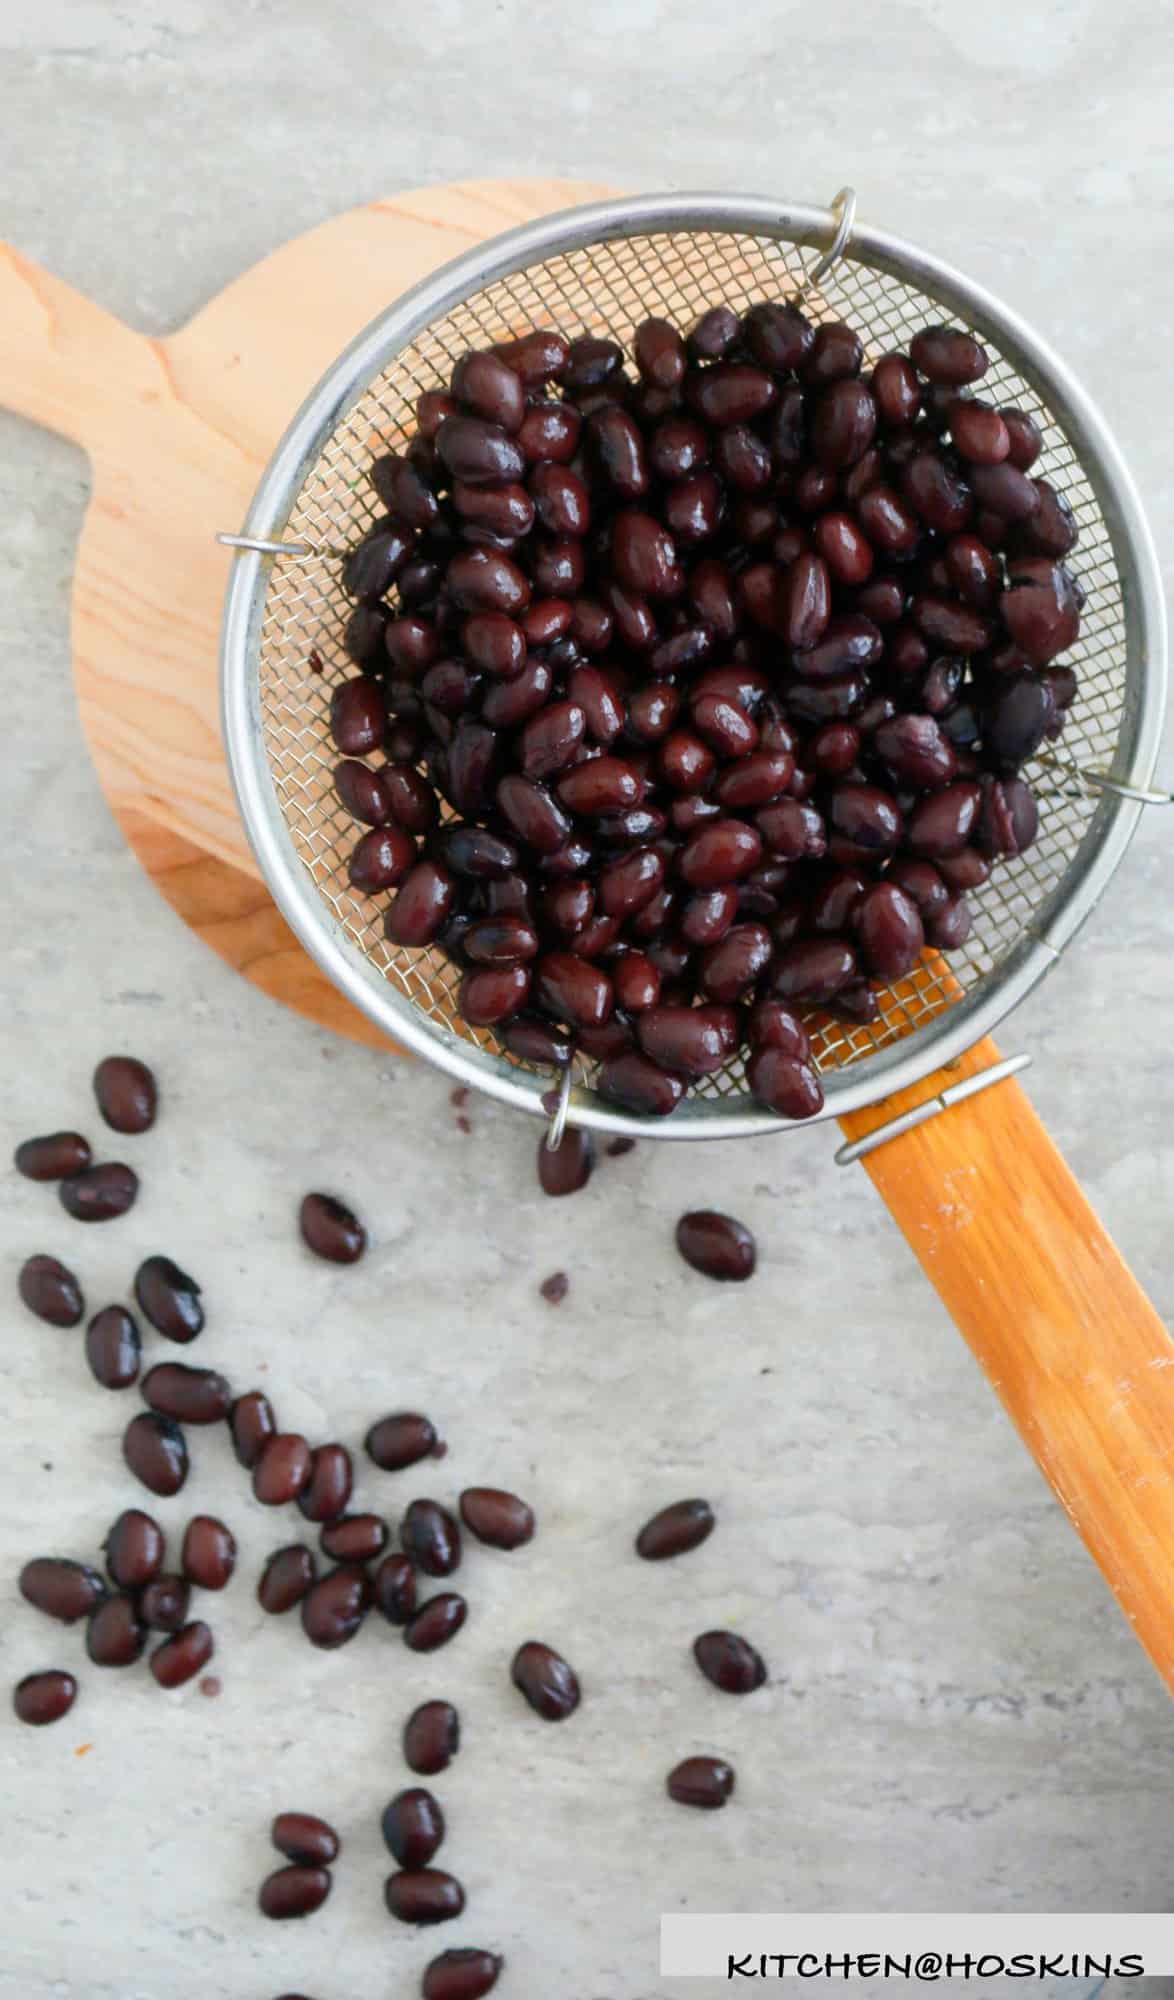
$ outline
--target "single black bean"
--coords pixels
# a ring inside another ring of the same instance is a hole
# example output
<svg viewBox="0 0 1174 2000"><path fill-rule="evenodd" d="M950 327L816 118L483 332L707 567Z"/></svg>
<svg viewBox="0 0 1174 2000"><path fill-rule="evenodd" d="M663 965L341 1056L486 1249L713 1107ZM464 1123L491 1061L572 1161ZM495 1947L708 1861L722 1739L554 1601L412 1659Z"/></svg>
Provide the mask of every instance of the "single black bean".
<svg viewBox="0 0 1174 2000"><path fill-rule="evenodd" d="M253 1489L256 1499L267 1505L285 1505L296 1499L309 1483L312 1472L313 1456L308 1442L301 1434L277 1433L265 1442L253 1467Z"/></svg>
<svg viewBox="0 0 1174 2000"><path fill-rule="evenodd" d="M416 1566L429 1576L447 1576L455 1571L461 1560L461 1542L459 1525L451 1513L433 1500L417 1499L410 1504L401 1522L399 1531L401 1546Z"/></svg>
<svg viewBox="0 0 1174 2000"><path fill-rule="evenodd" d="M334 1650L348 1643L358 1631L372 1602L372 1585L366 1571L357 1565L345 1565L334 1569L314 1582L300 1601L300 1613L303 1629L311 1644L321 1649Z"/></svg>
<svg viewBox="0 0 1174 2000"><path fill-rule="evenodd" d="M314 1583L316 1576L316 1561L312 1552L303 1545L294 1544L275 1551L267 1560L257 1587L258 1602L267 1613L280 1616L302 1601Z"/></svg>
<svg viewBox="0 0 1174 2000"><path fill-rule="evenodd" d="M712 1210L698 1210L685 1213L676 1224L675 1239L679 1255L696 1270L720 1281L743 1281L752 1276L756 1263L756 1244L751 1232L736 1219Z"/></svg>
<svg viewBox="0 0 1174 2000"><path fill-rule="evenodd" d="M187 1624L178 1632L164 1640L151 1655L149 1663L151 1673L160 1687L170 1689L182 1685L199 1673L212 1657L214 1652L213 1635L205 1622L197 1620Z"/></svg>
<svg viewBox="0 0 1174 2000"><path fill-rule="evenodd" d="M373 1579L373 1605L392 1625L399 1626L406 1624L415 1611L417 1603L416 1570L407 1556L394 1552L385 1557L376 1570Z"/></svg>
<svg viewBox="0 0 1174 2000"><path fill-rule="evenodd" d="M47 1615L69 1625L88 1616L106 1595L106 1585L99 1572L87 1565L64 1558L38 1558L25 1563L18 1578L21 1595L31 1604Z"/></svg>
<svg viewBox="0 0 1174 2000"><path fill-rule="evenodd" d="M904 977L916 962L925 941L922 920L915 901L896 884L885 881L873 885L862 898L854 915L853 926L865 966L875 977L891 982Z"/></svg>
<svg viewBox="0 0 1174 2000"><path fill-rule="evenodd" d="M180 1631L187 1621L190 1599L190 1585L184 1576L163 1574L155 1578L140 1591L138 1599L139 1616L149 1630L173 1633Z"/></svg>
<svg viewBox="0 0 1174 2000"><path fill-rule="evenodd" d="M146 1410L130 1421L123 1435L122 1452L127 1466L148 1489L164 1498L180 1491L187 1477L189 1467L187 1449L182 1430L175 1421Z"/></svg>
<svg viewBox="0 0 1174 2000"><path fill-rule="evenodd" d="M77 1683L74 1675L62 1670L47 1670L26 1676L16 1685L13 1695L13 1709L19 1720L31 1726L45 1726L63 1718L73 1706L77 1693Z"/></svg>
<svg viewBox="0 0 1174 2000"><path fill-rule="evenodd" d="M519 1647L511 1663L511 1680L537 1714L547 1721L556 1722L568 1718L580 1704L581 1694L578 1678L566 1660L544 1643L530 1640Z"/></svg>
<svg viewBox="0 0 1174 2000"><path fill-rule="evenodd" d="M176 1363L160 1363L151 1368L142 1380L141 1391L148 1406L163 1416L172 1418L181 1423L206 1424L222 1421L229 1413L232 1399L230 1386L224 1376L211 1369L195 1368Z"/></svg>
<svg viewBox="0 0 1174 2000"><path fill-rule="evenodd" d="M921 398L921 391L913 365L904 354L892 353L881 357L872 373L871 386L882 422L891 429L898 429L911 423L917 414Z"/></svg>
<svg viewBox="0 0 1174 2000"><path fill-rule="evenodd" d="M403 1750L406 1763L418 1775L436 1775L447 1767L459 1750L460 1738L459 1714L451 1703L441 1700L430 1700L414 1710L406 1723L403 1738Z"/></svg>
<svg viewBox="0 0 1174 2000"><path fill-rule="evenodd" d="M784 1118L799 1119L812 1117L823 1107L824 1095L818 1074L811 1063L770 1046L753 1049L747 1063L747 1081L752 1094L767 1109ZM827 1005L834 1007L839 1005L843 995L851 987L842 987Z"/></svg>
<svg viewBox="0 0 1174 2000"><path fill-rule="evenodd" d="M385 915L384 928L389 941L404 946L422 946L433 941L449 914L454 901L455 885L448 871L432 860L424 860L415 865L401 883Z"/></svg>
<svg viewBox="0 0 1174 2000"><path fill-rule="evenodd" d="M586 1186L594 1165L594 1146L590 1134L582 1128L568 1127L559 1143L552 1148L544 1135L538 1142L537 1157L537 1171L539 1183L544 1193L556 1197L572 1194Z"/></svg>
<svg viewBox="0 0 1174 2000"><path fill-rule="evenodd" d="M666 1788L670 1797L676 1802L705 1810L715 1810L724 1807L736 1787L734 1769L723 1760L714 1757L699 1755L684 1759L669 1772L666 1782Z"/></svg>
<svg viewBox="0 0 1174 2000"><path fill-rule="evenodd" d="M638 1116L666 1117L674 1110L684 1094L684 1085L680 1078L663 1069L636 1050L627 1050L606 1060L598 1072L597 1087L603 1098Z"/></svg>
<svg viewBox="0 0 1174 2000"><path fill-rule="evenodd" d="M119 1593L109 1597L96 1607L88 1622L86 1637L86 1652L91 1661L99 1666L117 1668L133 1664L139 1659L147 1643L147 1628L141 1621L136 1600L127 1594Z"/></svg>
<svg viewBox="0 0 1174 2000"><path fill-rule="evenodd" d="M124 1215L133 1205L139 1188L138 1177L127 1164L119 1162L107 1162L89 1167L59 1182L58 1188L60 1203L72 1217L83 1222L98 1222Z"/></svg>
<svg viewBox="0 0 1174 2000"><path fill-rule="evenodd" d="M987 352L975 338L961 330L942 325L926 327L915 335L910 345L910 357L915 367L933 382L955 388L965 386L981 378L989 366Z"/></svg>
<svg viewBox="0 0 1174 2000"><path fill-rule="evenodd" d="M481 2000L496 1984L504 1962L501 1956L477 1948L465 1948L444 1952L430 1962L424 1973L421 1988L423 2000Z"/></svg>
<svg viewBox="0 0 1174 2000"><path fill-rule="evenodd" d="M457 1593L448 1592L439 1594L421 1604L403 1629L404 1640L409 1649L420 1652L432 1652L450 1641L462 1627L467 1615L467 1602Z"/></svg>
<svg viewBox="0 0 1174 2000"><path fill-rule="evenodd" d="M237 1555L235 1538L223 1522L209 1515L199 1515L190 1521L185 1532L181 1557L183 1574L191 1582L204 1590L215 1591L224 1589L234 1573Z"/></svg>
<svg viewBox="0 0 1174 2000"><path fill-rule="evenodd" d="M239 1464L252 1471L266 1444L276 1434L276 1422L269 1400L261 1391L251 1391L237 1398L230 1411L229 1422L235 1455Z"/></svg>
<svg viewBox="0 0 1174 2000"><path fill-rule="evenodd" d="M480 1487L464 1489L459 1502L461 1517L466 1526L481 1542L502 1550L511 1551L529 1542L535 1532L535 1517L532 1509L516 1495L500 1489Z"/></svg>
<svg viewBox="0 0 1174 2000"><path fill-rule="evenodd" d="M138 1590L161 1572L165 1554L165 1539L162 1530L154 1519L139 1509L124 1510L113 1524L104 1543L108 1571L113 1581L123 1590Z"/></svg>
<svg viewBox="0 0 1174 2000"><path fill-rule="evenodd" d="M637 1036L644 1055L661 1067L693 1081L719 1070L734 1052L738 1037L738 1020L732 1008L720 1005L697 1006L660 1004L643 1012L637 1020ZM769 938L763 964L769 958Z"/></svg>
<svg viewBox="0 0 1174 2000"><path fill-rule="evenodd" d="M310 1867L327 1867L337 1859L341 1844L336 1830L322 1818L300 1811L288 1811L277 1814L272 1821L270 1836L273 1847L291 1862Z"/></svg>
<svg viewBox="0 0 1174 2000"><path fill-rule="evenodd" d="M81 1134L70 1131L60 1131L23 1141L14 1152L14 1166L26 1178L42 1182L59 1180L79 1173L90 1165L92 1157L90 1146Z"/></svg>
<svg viewBox="0 0 1174 2000"><path fill-rule="evenodd" d="M430 1925L449 1920L460 1915L464 1907L464 1892L458 1881L444 1871L421 1867L410 1871L406 1870L389 1876L385 1884L385 1900L389 1912L401 1921L418 1925Z"/></svg>
<svg viewBox="0 0 1174 2000"><path fill-rule="evenodd" d="M162 1255L152 1255L140 1265L135 1275L134 1288L137 1301L151 1325L168 1338L182 1344L189 1342L199 1334L205 1324L200 1285L170 1258Z"/></svg>
<svg viewBox="0 0 1174 2000"><path fill-rule="evenodd" d="M715 1687L732 1694L745 1694L761 1686L766 1680L767 1670L763 1659L748 1642L732 1632L719 1630L705 1633L694 1642L693 1654L702 1672Z"/></svg>
<svg viewBox="0 0 1174 2000"><path fill-rule="evenodd" d="M137 1325L131 1314L122 1307L113 1305L100 1310L88 1323L85 1339L86 1358L93 1376L103 1386L114 1391L129 1386L138 1378L141 1352L141 1341Z"/></svg>
<svg viewBox="0 0 1174 2000"><path fill-rule="evenodd" d="M389 1532L387 1524L381 1517L371 1513L344 1514L322 1526L320 1545L324 1554L337 1563L365 1563L375 1559L385 1549Z"/></svg>
<svg viewBox="0 0 1174 2000"><path fill-rule="evenodd" d="M37 1253L24 1260L18 1278L19 1295L28 1309L47 1323L64 1328L78 1324L85 1311L83 1295L77 1279L73 1272L59 1260L45 1253Z"/></svg>
<svg viewBox="0 0 1174 2000"><path fill-rule="evenodd" d="M270 1874L261 1885L258 1897L259 1906L263 1914L272 1920L286 1920L303 1918L320 1908L329 1895L332 1884L331 1872L325 1867L291 1864Z"/></svg>
<svg viewBox="0 0 1174 2000"><path fill-rule="evenodd" d="M387 1471L403 1470L431 1454L437 1443L437 1433L434 1426L427 1417L415 1412L400 1412L380 1419L369 1429L365 1441L366 1452L376 1465Z"/></svg>
<svg viewBox="0 0 1174 2000"><path fill-rule="evenodd" d="M94 1071L93 1086L99 1110L106 1123L113 1129L124 1134L140 1134L153 1126L157 1114L158 1094L156 1079L150 1068L140 1060L126 1056L110 1056L102 1060Z"/></svg>
<svg viewBox="0 0 1174 2000"><path fill-rule="evenodd" d="M360 757L376 749L382 742L386 721L386 715L381 688L376 682L363 675L337 685L331 697L330 728L336 747L346 757Z"/></svg>
<svg viewBox="0 0 1174 2000"><path fill-rule="evenodd" d="M701 1545L713 1531L716 1519L707 1500L697 1498L680 1501L663 1508L647 1522L636 1537L635 1546L637 1554L648 1561L661 1561L688 1552Z"/></svg>
<svg viewBox="0 0 1174 2000"><path fill-rule="evenodd" d="M386 1847L403 1870L414 1870L427 1867L444 1839L445 1821L441 1808L431 1793L422 1787L411 1787L397 1793L383 1811L381 1828Z"/></svg>
<svg viewBox="0 0 1174 2000"><path fill-rule="evenodd" d="M828 321L818 325L802 363L801 372L805 382L817 385L859 375L863 357L862 343L854 328L844 322Z"/></svg>
<svg viewBox="0 0 1174 2000"><path fill-rule="evenodd" d="M981 799L979 786L969 780L959 780L927 796L915 806L905 825L905 843L919 857L934 860L959 854L968 844L978 821Z"/></svg>
<svg viewBox="0 0 1174 2000"><path fill-rule="evenodd" d="M331 1195L317 1192L305 1195L299 1207L299 1226L303 1241L318 1256L333 1263L352 1264L361 1257L367 1245L367 1234L363 1225L348 1207Z"/></svg>
<svg viewBox="0 0 1174 2000"><path fill-rule="evenodd" d="M310 1479L296 1499L299 1510L307 1520L321 1523L333 1521L344 1514L351 1496L353 1480L353 1467L350 1452L339 1443L327 1443L312 1452Z"/></svg>

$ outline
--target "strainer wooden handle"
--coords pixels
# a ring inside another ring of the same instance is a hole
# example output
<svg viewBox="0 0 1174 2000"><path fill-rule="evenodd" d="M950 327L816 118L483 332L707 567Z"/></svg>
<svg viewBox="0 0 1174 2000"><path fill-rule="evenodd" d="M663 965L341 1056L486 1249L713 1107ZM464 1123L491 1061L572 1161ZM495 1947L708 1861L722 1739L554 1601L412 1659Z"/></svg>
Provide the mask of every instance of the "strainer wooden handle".
<svg viewBox="0 0 1174 2000"><path fill-rule="evenodd" d="M879 1147L862 1162L1166 1683L1174 1690L1174 1344L1017 1082L1010 1079ZM860 1138L895 1115L1000 1058L987 1038L944 1073L840 1121L849 1139Z"/></svg>

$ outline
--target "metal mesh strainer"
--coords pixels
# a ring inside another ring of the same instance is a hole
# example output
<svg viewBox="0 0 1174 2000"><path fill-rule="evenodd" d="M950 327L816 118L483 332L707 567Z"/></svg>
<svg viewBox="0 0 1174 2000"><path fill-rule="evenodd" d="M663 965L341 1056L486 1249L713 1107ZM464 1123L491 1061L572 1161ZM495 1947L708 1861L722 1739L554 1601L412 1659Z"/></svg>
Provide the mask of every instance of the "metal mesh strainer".
<svg viewBox="0 0 1174 2000"><path fill-rule="evenodd" d="M1053 963L1105 887L1134 829L1153 773L1166 693L1164 615L1155 555L1133 486L1103 423L1057 357L984 290L910 245L850 223L851 207L822 210L726 195L625 199L564 212L505 234L432 275L376 320L338 360L293 420L257 491L228 592L222 645L226 745L246 828L277 904L321 966L377 1024L465 1081L538 1114L552 1078L509 1057L488 1032L468 1029L454 1011L458 974L440 953L399 951L383 939L381 906L350 888L345 868L356 830L332 791L328 712L333 685L352 671L341 641L351 604L340 589L338 556L380 511L365 475L374 452L407 442L419 391L444 385L460 352L542 325L606 333L626 345L641 318L657 312L684 327L720 299L738 307L803 291L812 317L850 319L865 341L867 362L943 317L977 331L993 356L983 395L1027 409L1043 427L1047 445L1037 468L1072 505L1082 532L1073 563L1088 594L1079 643L1068 656L1081 684L1058 755L1027 771L1040 800L1041 834L1029 853L1000 865L972 901L976 920L967 946L946 961L930 956L886 1000L875 1025L850 1027L814 1013L809 1023L830 1115L838 1115L914 1082L989 1031ZM750 1100L737 1060L702 1085L666 1123L623 1116L593 1092L589 1064L575 1075L574 1122L665 1137L739 1136L782 1124Z"/></svg>

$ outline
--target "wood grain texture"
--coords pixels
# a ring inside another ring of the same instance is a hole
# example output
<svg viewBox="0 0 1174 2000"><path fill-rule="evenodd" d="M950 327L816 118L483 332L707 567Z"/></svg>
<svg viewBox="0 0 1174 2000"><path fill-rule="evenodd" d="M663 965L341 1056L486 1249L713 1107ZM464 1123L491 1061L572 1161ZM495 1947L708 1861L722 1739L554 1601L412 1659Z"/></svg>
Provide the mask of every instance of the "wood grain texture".
<svg viewBox="0 0 1174 2000"><path fill-rule="evenodd" d="M267 896L238 821L218 738L217 629L229 558L212 540L217 529L238 526L275 441L308 389L357 330L427 271L513 223L609 191L580 183L525 181L434 188L367 204L287 244L238 279L170 339L148 341L10 250L0 256L0 394L9 406L81 443L93 461L93 494L81 537L73 596L74 671L81 716L99 777L122 828L151 878L189 926L257 986L321 1024L374 1044L382 1039L308 960ZM890 1143L865 1161L870 1175L1166 1680L1174 1687L1174 1346L1013 1080ZM842 1121L852 1138L998 1055L989 1041L915 1090Z"/></svg>

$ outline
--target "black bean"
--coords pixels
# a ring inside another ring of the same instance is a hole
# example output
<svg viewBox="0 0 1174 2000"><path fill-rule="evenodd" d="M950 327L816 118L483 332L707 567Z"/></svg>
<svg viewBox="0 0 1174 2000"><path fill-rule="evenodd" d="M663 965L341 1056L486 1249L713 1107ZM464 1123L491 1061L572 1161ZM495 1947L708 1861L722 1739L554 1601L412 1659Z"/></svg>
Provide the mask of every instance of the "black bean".
<svg viewBox="0 0 1174 2000"><path fill-rule="evenodd" d="M812 1117L823 1107L824 1095L818 1075L811 1063L768 1046L754 1049L747 1062L747 1081L752 1094L766 1108L783 1117L797 1119ZM844 994L853 988L845 986L839 989L828 1005L834 1007L840 1005Z"/></svg>
<svg viewBox="0 0 1174 2000"><path fill-rule="evenodd" d="M190 1585L183 1576L163 1574L155 1578L139 1592L138 1609L141 1620L150 1630L174 1633L180 1631L187 1621L190 1598Z"/></svg>
<svg viewBox="0 0 1174 2000"><path fill-rule="evenodd" d="M291 1862L310 1867L327 1867L337 1859L341 1844L336 1830L322 1818L300 1811L288 1811L277 1814L272 1821L270 1836L273 1846Z"/></svg>
<svg viewBox="0 0 1174 2000"><path fill-rule="evenodd" d="M409 1871L405 1870L388 1877L385 1886L385 1900L390 1913L403 1922L424 1925L436 1924L459 1916L464 1908L464 1893L458 1881L444 1871L423 1867Z"/></svg>
<svg viewBox="0 0 1174 2000"><path fill-rule="evenodd" d="M480 1487L464 1489L459 1502L461 1517L467 1528L482 1542L502 1550L513 1550L529 1542L535 1532L535 1518L532 1508L515 1494L495 1488Z"/></svg>
<svg viewBox="0 0 1174 2000"><path fill-rule="evenodd" d="M924 943L923 925L916 903L897 885L888 881L874 884L862 898L854 917L853 926L865 965L876 977L891 982L904 977L916 962Z"/></svg>
<svg viewBox="0 0 1174 2000"><path fill-rule="evenodd" d="M345 1264L355 1263L366 1249L367 1237L365 1228L351 1210L335 1197L321 1193L310 1193L303 1198L299 1210L299 1226L303 1241L318 1256L328 1261Z"/></svg>
<svg viewBox="0 0 1174 2000"><path fill-rule="evenodd" d="M504 1962L500 1956L476 1948L465 1948L444 1952L431 1961L424 1973L421 1989L423 2000L481 2000L496 1984Z"/></svg>
<svg viewBox="0 0 1174 2000"><path fill-rule="evenodd" d="M277 1433L265 1442L253 1467L253 1490L257 1499L267 1505L284 1505L296 1499L309 1483L312 1472L313 1456L308 1442L301 1434Z"/></svg>
<svg viewBox="0 0 1174 2000"><path fill-rule="evenodd" d="M77 1693L77 1682L73 1675L62 1670L47 1670L26 1676L16 1685L13 1695L13 1709L19 1720L31 1726L46 1726L64 1717L74 1705Z"/></svg>
<svg viewBox="0 0 1174 2000"><path fill-rule="evenodd" d="M388 1524L379 1516L369 1513L344 1514L328 1523L321 1530L320 1545L324 1554L337 1563L365 1563L374 1559L382 1553L388 1539Z"/></svg>
<svg viewBox="0 0 1174 2000"><path fill-rule="evenodd" d="M557 1146L550 1146L545 1136L538 1141L537 1168L539 1184L547 1195L559 1197L579 1191L588 1183L594 1164L594 1145L589 1133L582 1128L568 1127Z"/></svg>
<svg viewBox="0 0 1174 2000"><path fill-rule="evenodd" d="M425 1601L408 1621L403 1632L405 1644L413 1651L431 1652L449 1642L462 1627L468 1614L466 1600L457 1593L440 1593Z"/></svg>
<svg viewBox="0 0 1174 2000"><path fill-rule="evenodd" d="M752 1234L736 1219L711 1210L697 1210L683 1214L676 1227L675 1238L677 1249L684 1260L701 1273L722 1281L744 1281L753 1274L756 1263L756 1246Z"/></svg>
<svg viewBox="0 0 1174 2000"><path fill-rule="evenodd" d="M247 1469L252 1470L266 1445L276 1432L276 1423L271 1406L266 1396L261 1391L251 1391L237 1398L230 1411L229 1422L235 1455L239 1463Z"/></svg>
<svg viewBox="0 0 1174 2000"><path fill-rule="evenodd" d="M147 1643L147 1629L141 1621L135 1599L128 1595L120 1593L109 1597L96 1607L88 1622L86 1638L86 1651L91 1661L99 1666L117 1668L132 1664L139 1659Z"/></svg>
<svg viewBox="0 0 1174 2000"><path fill-rule="evenodd" d="M972 336L959 329L938 325L925 328L914 336L910 346L910 357L915 367L933 382L954 387L965 386L981 378L987 371L988 357L982 345Z"/></svg>
<svg viewBox="0 0 1174 2000"><path fill-rule="evenodd" d="M137 1325L131 1314L122 1307L112 1305L100 1310L88 1323L85 1339L86 1358L93 1376L103 1386L114 1391L129 1386L138 1378L141 1352L141 1341Z"/></svg>
<svg viewBox="0 0 1174 2000"><path fill-rule="evenodd" d="M544 1643L530 1640L519 1647L511 1663L511 1680L538 1715L550 1722L560 1721L570 1716L579 1705L581 1694L578 1678L566 1660Z"/></svg>
<svg viewBox="0 0 1174 2000"><path fill-rule="evenodd" d="M436 1775L446 1768L460 1748L460 1725L458 1712L452 1704L442 1700L431 1700L416 1708L406 1722L403 1738L404 1758L409 1767L419 1775Z"/></svg>
<svg viewBox="0 0 1174 2000"><path fill-rule="evenodd" d="M676 1802L705 1810L717 1810L725 1805L735 1789L735 1774L733 1768L721 1759L700 1755L684 1759L667 1775L666 1788L670 1797Z"/></svg>
<svg viewBox="0 0 1174 2000"><path fill-rule="evenodd" d="M133 1205L138 1193L138 1177L129 1166L119 1162L109 1162L89 1167L60 1182L58 1188L60 1201L68 1213L76 1219L85 1222L98 1222L122 1216Z"/></svg>
<svg viewBox="0 0 1174 2000"><path fill-rule="evenodd" d="M90 1146L81 1134L70 1131L61 1131L23 1141L14 1152L14 1166L24 1177L41 1182L55 1181L77 1174L89 1166L92 1158Z"/></svg>
<svg viewBox="0 0 1174 2000"><path fill-rule="evenodd" d="M336 1649L348 1643L357 1633L373 1599L371 1582L365 1570L355 1565L344 1565L330 1571L314 1583L300 1601L302 1627L311 1644L321 1649Z"/></svg>
<svg viewBox="0 0 1174 2000"><path fill-rule="evenodd" d="M330 1522L343 1515L350 1500L353 1481L353 1468L350 1454L342 1444L330 1443L316 1449L312 1454L310 1479L297 1497L297 1504L305 1519L316 1522Z"/></svg>
<svg viewBox="0 0 1174 2000"><path fill-rule="evenodd" d="M94 1071L93 1086L101 1117L113 1129L124 1134L141 1134L154 1124L157 1112L158 1094L155 1076L147 1065L136 1058L125 1056L110 1056L100 1062Z"/></svg>
<svg viewBox="0 0 1174 2000"><path fill-rule="evenodd" d="M66 1624L71 1624L89 1615L106 1595L106 1585L98 1571L84 1564L63 1558L37 1558L26 1563L20 1571L19 1586L22 1597L45 1614Z"/></svg>
<svg viewBox="0 0 1174 2000"><path fill-rule="evenodd" d="M167 1497L180 1491L188 1475L188 1457L185 1440L179 1425L170 1419L147 1410L130 1421L123 1435L122 1452L127 1466L143 1484L156 1494Z"/></svg>
<svg viewBox="0 0 1174 2000"><path fill-rule="evenodd" d="M275 1551L267 1560L257 1588L258 1601L266 1612L280 1616L302 1601L316 1579L316 1562L313 1553L303 1545L294 1544Z"/></svg>
<svg viewBox="0 0 1174 2000"><path fill-rule="evenodd" d="M332 1878L328 1868L291 1864L270 1874L261 1885L258 1898L259 1906L263 1914L275 1921L303 1918L320 1908L330 1893Z"/></svg>
<svg viewBox="0 0 1174 2000"><path fill-rule="evenodd" d="M85 1310L81 1289L75 1274L56 1258L44 1253L39 1253L27 1258L21 1267L18 1278L19 1295L29 1310L48 1323L60 1327L71 1327L79 1323Z"/></svg>
<svg viewBox="0 0 1174 2000"><path fill-rule="evenodd" d="M144 1261L136 1273L134 1283L135 1296L149 1322L168 1338L181 1344L189 1342L199 1334L206 1322L200 1301L202 1287L169 1257L155 1254Z"/></svg>
<svg viewBox="0 0 1174 2000"><path fill-rule="evenodd" d="M386 1847L403 1870L414 1870L427 1867L444 1839L445 1823L441 1808L431 1793L421 1787L412 1787L401 1791L392 1798L382 1814L381 1827Z"/></svg>
<svg viewBox="0 0 1174 2000"><path fill-rule="evenodd" d="M178 1632L164 1640L149 1657L150 1670L159 1686L170 1689L182 1685L199 1673L214 1654L213 1634L203 1621L197 1620L187 1624Z"/></svg>
<svg viewBox="0 0 1174 2000"><path fill-rule="evenodd" d="M732 1632L717 1630L700 1635L693 1645L694 1658L705 1677L716 1687L727 1693L744 1694L760 1687L766 1680L767 1670L763 1659L748 1642Z"/></svg>
<svg viewBox="0 0 1174 2000"><path fill-rule="evenodd" d="M664 1070L637 1051L630 1049L603 1062L597 1078L597 1087L604 1098L639 1116L666 1117L674 1110L684 1094L684 1085L680 1079Z"/></svg>
<svg viewBox="0 0 1174 2000"><path fill-rule="evenodd" d="M184 1576L200 1588L211 1591L224 1590L234 1573L237 1553L235 1538L223 1522L211 1516L201 1515L190 1520L184 1535L181 1560Z"/></svg>
<svg viewBox="0 0 1174 2000"><path fill-rule="evenodd" d="M447 1576L455 1571L461 1561L461 1542L459 1525L451 1513L433 1500L417 1499L410 1504L401 1522L399 1531L401 1546L416 1566L428 1576Z"/></svg>
<svg viewBox="0 0 1174 2000"><path fill-rule="evenodd" d="M392 1625L401 1626L407 1623L415 1611L417 1603L417 1587L415 1570L409 1558L401 1553L393 1553L386 1556L376 1569L373 1580L373 1605Z"/></svg>
<svg viewBox="0 0 1174 2000"><path fill-rule="evenodd" d="M387 1471L402 1470L420 1461L432 1452L437 1442L437 1432L428 1417L412 1412L399 1412L379 1420L369 1429L365 1441L366 1452L376 1465Z"/></svg>
<svg viewBox="0 0 1174 2000"><path fill-rule="evenodd" d="M636 1538L635 1545L637 1554L649 1561L659 1561L674 1557L700 1546L714 1530L715 1518L709 1503L703 1499L690 1499L674 1503L661 1510L646 1523Z"/></svg>
<svg viewBox="0 0 1174 2000"><path fill-rule="evenodd" d="M141 1384L142 1394L149 1407L162 1415L183 1423L206 1424L222 1421L228 1415L231 1404L231 1389L225 1377L213 1370L196 1368L176 1363L160 1363L149 1370Z"/></svg>

